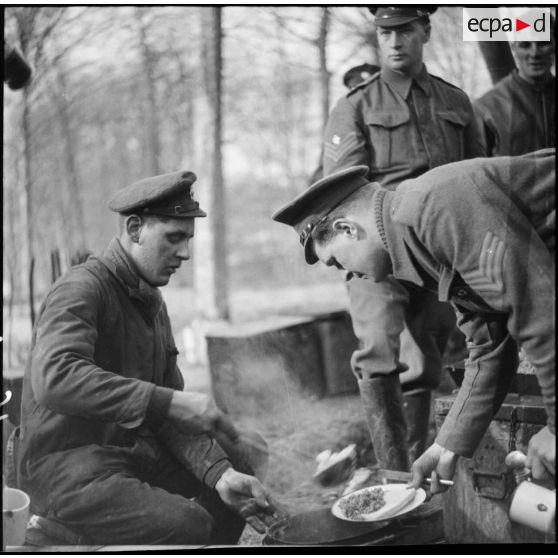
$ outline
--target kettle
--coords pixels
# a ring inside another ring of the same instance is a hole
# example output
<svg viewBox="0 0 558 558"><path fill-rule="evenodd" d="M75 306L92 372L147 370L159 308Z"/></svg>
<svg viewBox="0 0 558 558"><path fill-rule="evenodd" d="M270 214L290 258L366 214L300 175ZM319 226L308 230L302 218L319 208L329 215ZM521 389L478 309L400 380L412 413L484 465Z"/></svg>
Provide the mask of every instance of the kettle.
<svg viewBox="0 0 558 558"><path fill-rule="evenodd" d="M505 463L508 468L513 470L517 486L512 495L509 513L509 517L513 521L546 534L552 534L555 529L556 491L537 484L531 480L531 470L525 466L526 456L520 451L515 450L508 454L505 459Z"/></svg>

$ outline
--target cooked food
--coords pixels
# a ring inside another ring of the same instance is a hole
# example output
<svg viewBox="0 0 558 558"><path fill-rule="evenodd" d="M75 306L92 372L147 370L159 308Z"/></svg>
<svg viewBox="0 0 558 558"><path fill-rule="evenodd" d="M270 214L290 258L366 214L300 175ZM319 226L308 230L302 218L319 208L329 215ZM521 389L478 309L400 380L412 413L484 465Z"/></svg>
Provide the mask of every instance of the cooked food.
<svg viewBox="0 0 558 558"><path fill-rule="evenodd" d="M357 519L361 518L363 514L368 514L377 511L385 505L384 492L381 488L377 487L370 490L366 490L355 494L349 495L339 502L339 506L348 519Z"/></svg>

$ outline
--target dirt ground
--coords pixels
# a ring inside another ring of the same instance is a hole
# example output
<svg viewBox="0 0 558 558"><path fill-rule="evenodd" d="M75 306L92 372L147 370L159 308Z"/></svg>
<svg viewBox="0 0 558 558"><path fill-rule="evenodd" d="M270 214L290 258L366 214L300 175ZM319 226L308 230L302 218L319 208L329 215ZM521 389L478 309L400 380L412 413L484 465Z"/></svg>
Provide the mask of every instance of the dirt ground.
<svg viewBox="0 0 558 558"><path fill-rule="evenodd" d="M293 401L289 409L279 415L262 416L258 423L260 432L270 446L270 460L265 485L274 499L280 503L289 514L305 511L333 504L341 495L346 483L331 487L323 487L312 481L312 475L316 469L316 456L322 451L328 449L338 451L351 443L357 444L358 466L367 466L373 471L368 485L381 483L368 432L364 423L359 394L352 394L315 399L301 398ZM262 545L263 536L247 525L239 543L246 545ZM250 428L256 428L255 419L246 417L236 416L237 424ZM450 393L456 387L448 377L438 393ZM434 418L432 415L429 436L432 441L435 434Z"/></svg>

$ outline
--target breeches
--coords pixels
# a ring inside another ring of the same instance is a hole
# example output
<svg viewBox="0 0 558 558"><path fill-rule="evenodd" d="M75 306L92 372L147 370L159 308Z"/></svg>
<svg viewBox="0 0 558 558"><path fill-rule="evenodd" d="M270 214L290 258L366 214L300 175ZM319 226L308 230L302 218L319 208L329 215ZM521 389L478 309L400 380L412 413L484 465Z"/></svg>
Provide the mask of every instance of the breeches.
<svg viewBox="0 0 558 558"><path fill-rule="evenodd" d="M354 277L347 282L350 300L350 312L355 333L360 343L360 348L353 353L351 361L353 371L357 378L368 378L375 375L398 373L404 393L411 394L436 388L440 381L442 368L442 357L449 337L457 331L455 314L450 304L438 301L436 294L425 290L408 289L390 275L386 280L378 283Z"/></svg>

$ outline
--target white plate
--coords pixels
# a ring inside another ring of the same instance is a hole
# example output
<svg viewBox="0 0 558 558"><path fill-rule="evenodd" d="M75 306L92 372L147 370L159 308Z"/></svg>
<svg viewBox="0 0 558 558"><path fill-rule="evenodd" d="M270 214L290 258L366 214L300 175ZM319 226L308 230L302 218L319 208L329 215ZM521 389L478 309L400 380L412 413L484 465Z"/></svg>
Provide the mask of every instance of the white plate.
<svg viewBox="0 0 558 558"><path fill-rule="evenodd" d="M332 508L333 515L342 520L356 522L368 522L385 521L400 516L409 512L416 508L424 502L426 498L426 493L422 488L416 489L414 499L404 506L403 508L395 509L393 514L387 516L375 517L377 512L373 512L368 514L363 514L361 518L355 519L348 518L341 509L340 503L350 497L377 488L381 488L384 492L384 497L386 500L386 505L389 505L389 495L395 491L407 490L404 484L386 484L363 488L343 497L336 501Z"/></svg>

